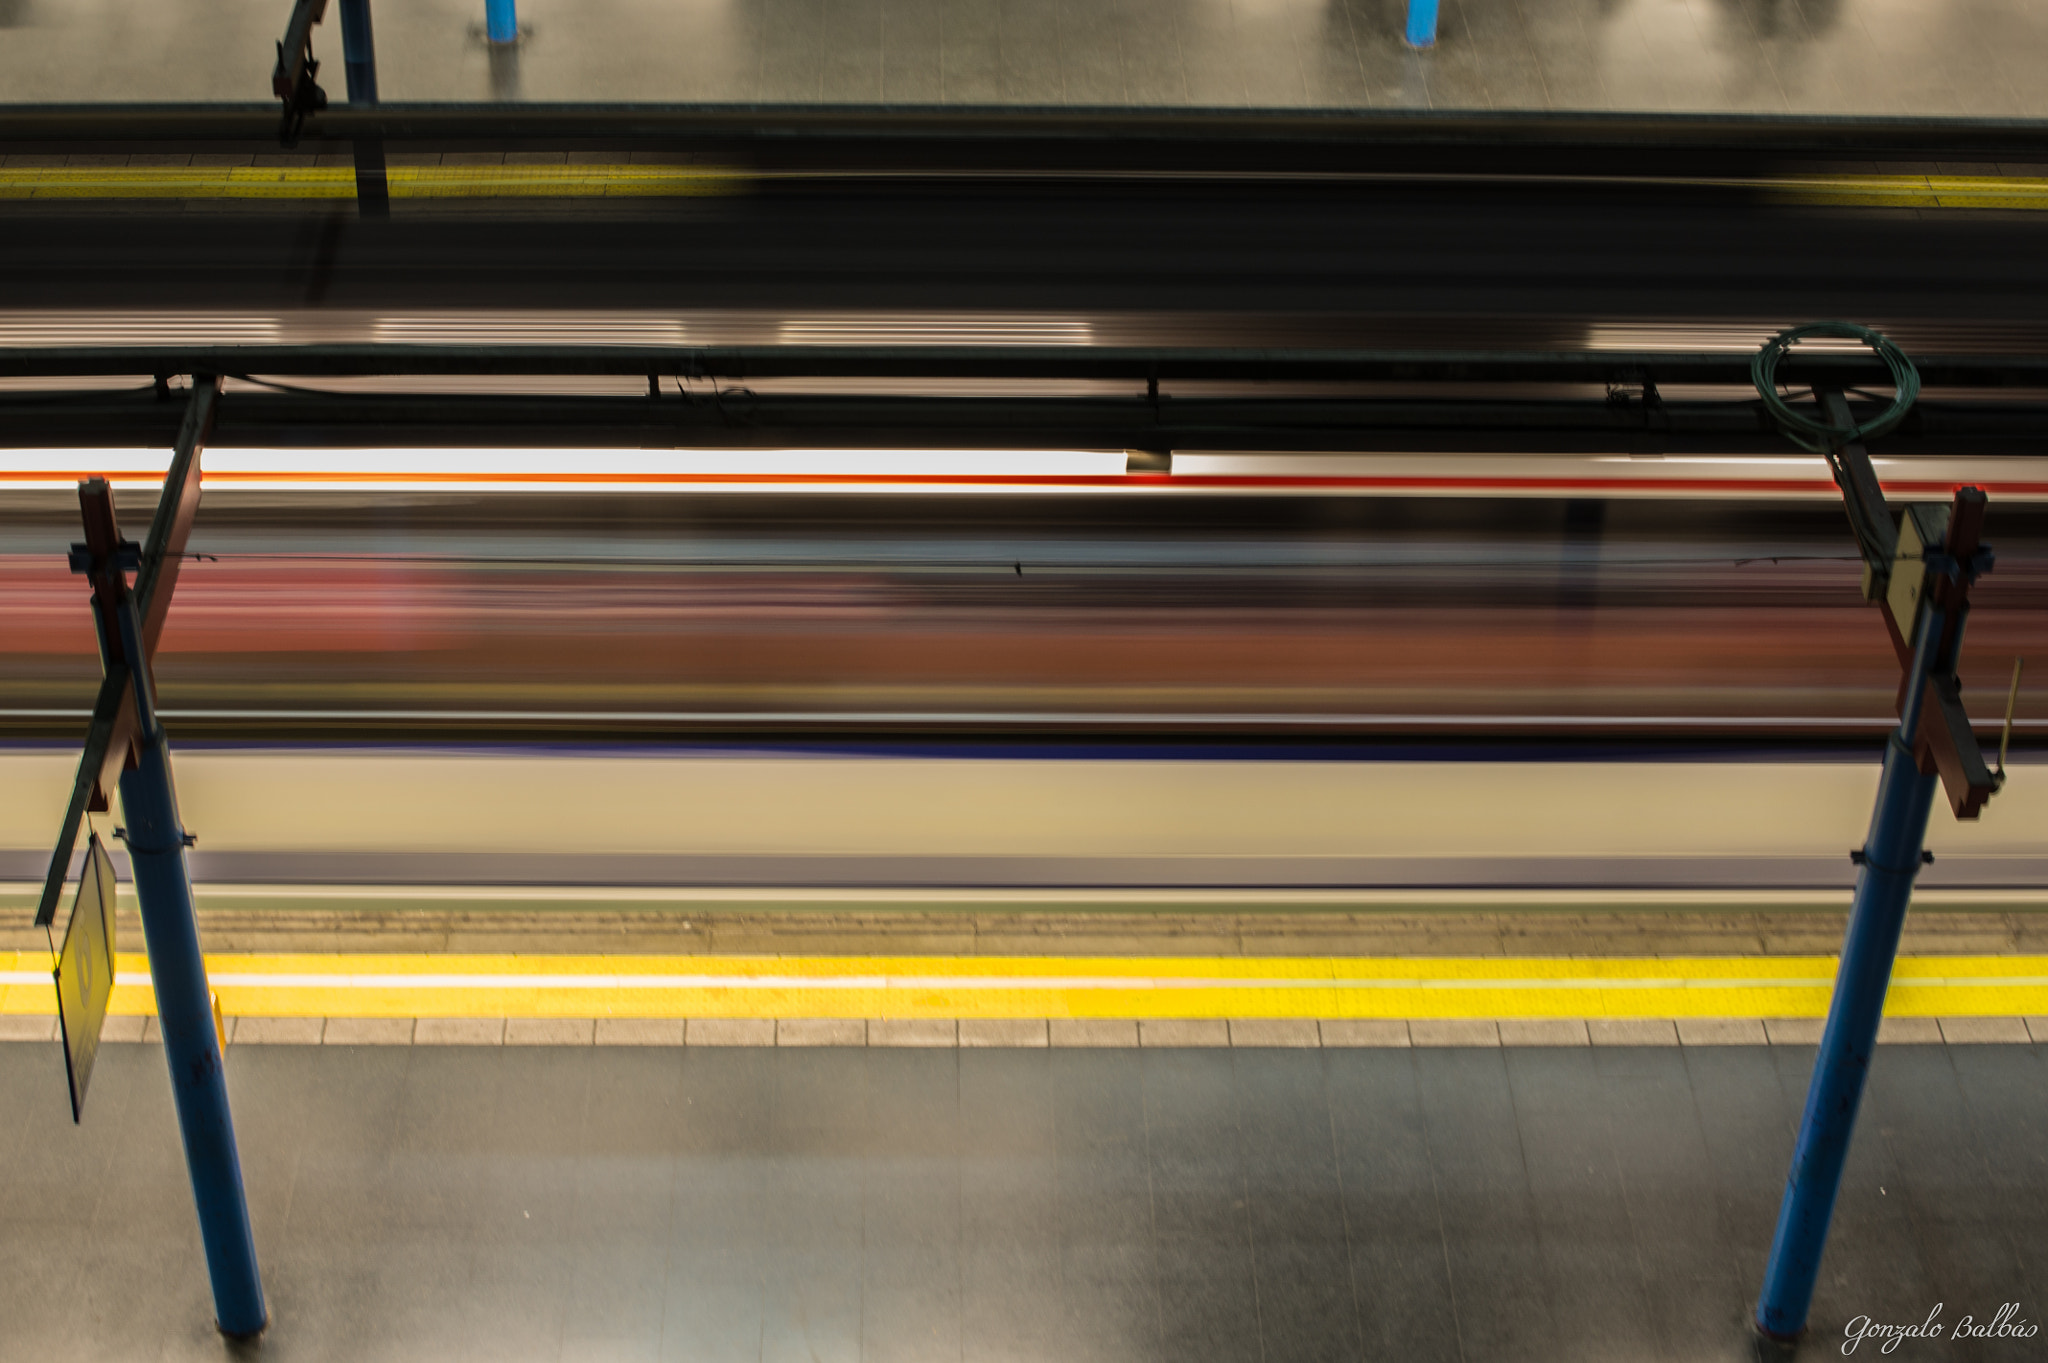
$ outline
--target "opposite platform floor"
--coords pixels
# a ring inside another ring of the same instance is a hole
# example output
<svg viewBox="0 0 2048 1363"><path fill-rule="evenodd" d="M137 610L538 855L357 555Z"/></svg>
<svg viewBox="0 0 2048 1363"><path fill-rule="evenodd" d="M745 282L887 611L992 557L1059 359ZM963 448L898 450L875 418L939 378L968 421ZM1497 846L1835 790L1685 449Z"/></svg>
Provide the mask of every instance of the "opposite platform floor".
<svg viewBox="0 0 2048 1363"><path fill-rule="evenodd" d="M373 5L381 94L386 101L523 99L548 101L1615 110L2029 117L2048 116L2048 7L2022 0L1444 0L1437 48L1421 54L1404 46L1405 0L602 0L519 0L520 43L495 52L483 41L483 0L417 0ZM103 0L0 0L0 102L267 100L275 48L290 7L266 0L119 5ZM343 97L338 11L330 11L313 43L332 97Z"/></svg>
<svg viewBox="0 0 2048 1363"><path fill-rule="evenodd" d="M1251 1359L1686 1360L1755 1358L1746 1316L1759 1282L1813 1053L1806 1047L1227 1049L850 1049L233 1046L228 1071L274 1324L260 1351L270 1359ZM0 1310L10 1355L41 1360L221 1358L159 1048L118 1044L103 1051L82 1128L70 1127L56 1046L15 1043L0 1058ZM2048 1283L2048 1160L2037 1137L2048 1111L2048 1053L2036 1044L1887 1046L1875 1066L1804 1351L1835 1357L1849 1320L1990 1319L2007 1301L2037 1322ZM2036 1341L1915 1342L1893 1358L2037 1358Z"/></svg>

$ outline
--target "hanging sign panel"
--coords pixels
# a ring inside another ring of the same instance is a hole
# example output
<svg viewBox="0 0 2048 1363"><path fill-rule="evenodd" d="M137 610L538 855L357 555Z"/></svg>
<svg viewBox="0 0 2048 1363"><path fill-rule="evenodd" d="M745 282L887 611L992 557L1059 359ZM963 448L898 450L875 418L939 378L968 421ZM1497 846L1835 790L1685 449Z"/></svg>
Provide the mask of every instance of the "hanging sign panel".
<svg viewBox="0 0 2048 1363"><path fill-rule="evenodd" d="M79 1121L115 978L115 875L110 856L95 832L89 841L81 882L54 973L65 1049L74 1122Z"/></svg>

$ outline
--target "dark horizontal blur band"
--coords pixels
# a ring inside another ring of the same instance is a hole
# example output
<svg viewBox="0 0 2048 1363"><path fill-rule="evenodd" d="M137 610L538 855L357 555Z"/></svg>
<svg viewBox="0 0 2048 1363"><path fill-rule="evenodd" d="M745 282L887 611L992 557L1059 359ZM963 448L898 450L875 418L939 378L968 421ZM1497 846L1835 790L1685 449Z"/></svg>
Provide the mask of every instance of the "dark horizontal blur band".
<svg viewBox="0 0 2048 1363"><path fill-rule="evenodd" d="M267 376L290 391L236 392L220 402L216 444L527 444L571 440L672 449L704 445L958 448L1353 449L1377 431L1411 442L1435 433L1513 433L1518 439L1722 440L1730 452L1785 449L1751 388L1745 353L1565 353L1009 345L833 346L337 345L22 347L0 348L0 377L215 374ZM2048 419L2048 355L1917 356L1923 384L1968 395L1921 400L1899 435L2032 448ZM172 392L13 391L5 396L9 443L22 446L169 442L183 413ZM396 374L629 375L648 383L645 394L631 397L325 392L291 386L292 378ZM1131 385L1128 395L977 396L748 390L748 382L812 377L856 381L972 378L1117 380ZM1784 367L1785 382L1851 388L1883 381L1868 354L1803 355ZM1270 386L1271 398L1172 393L1168 385L1254 381ZM1372 393L1326 395L1314 384L1380 384ZM1728 395L1720 401L1676 395L1684 385ZM684 378L717 380L708 391L680 391Z"/></svg>
<svg viewBox="0 0 2048 1363"><path fill-rule="evenodd" d="M1616 752L1681 748L1707 753L1849 750L1874 752L1897 720L1873 716L1473 714L1378 714L960 711L615 711L171 708L160 712L179 738L189 741L500 742L636 743L685 739L718 743L853 742L965 743L1026 750L1049 743L1125 744L1143 748L1190 743L1251 744L1314 752L1367 745L1446 744ZM88 711L54 708L0 708L0 738L70 741L84 731ZM2014 752L2030 755L2048 735L2048 719L2020 718L2014 724ZM1989 717L1978 735L1988 746L1999 743L1997 716Z"/></svg>
<svg viewBox="0 0 2048 1363"><path fill-rule="evenodd" d="M746 148L819 163L969 164L998 170L1013 161L1004 151L1034 153L1019 164L1082 166L1110 164L1287 170L1382 164L1407 152L1408 164L1467 165L1472 153L1509 152L1523 169L1555 169L1549 154L1567 154L1616 176L1658 173L1703 155L1821 155L2048 161L2048 123L2025 119L1815 116L1724 113L1559 112L970 106L387 103L364 108L335 105L308 118L299 146L325 150L365 138L402 142L521 145L594 139L620 145L686 144ZM278 109L270 102L216 104L17 105L0 108L0 144L239 143L277 147ZM1665 158L1616 162L1605 155L1618 150L1662 152Z"/></svg>
<svg viewBox="0 0 2048 1363"><path fill-rule="evenodd" d="M1642 404L1636 400L1538 401L1433 395L1420 385L1413 397L1378 399L1242 399L859 397L737 393L711 399L359 394L236 394L222 401L214 440L221 446L618 446L644 448L1155 449L1226 451L1364 451L1393 446L1524 451L1608 449L1588 441L1658 442L1659 451L1710 441L1716 453L1783 455L1790 448L1753 401ZM169 445L182 417L182 406L141 395L107 397L56 394L8 398L6 442L16 447ZM2048 427L2048 402L2003 400L1983 403L1920 403L1896 441L1940 440L1938 453L2039 454L2039 433Z"/></svg>
<svg viewBox="0 0 2048 1363"><path fill-rule="evenodd" d="M194 879L215 884L334 885L973 889L977 888L1386 889L1789 890L1848 889L1857 873L1847 856L1476 856L1462 857L1233 856L1071 857L1001 856L590 854L564 853L207 851L203 846L189 853ZM2027 890L2048 887L2048 856L1949 855L1926 868L1915 883L1926 889ZM48 868L48 852L0 849L0 882L38 880ZM116 853L117 869L126 878L125 853Z"/></svg>

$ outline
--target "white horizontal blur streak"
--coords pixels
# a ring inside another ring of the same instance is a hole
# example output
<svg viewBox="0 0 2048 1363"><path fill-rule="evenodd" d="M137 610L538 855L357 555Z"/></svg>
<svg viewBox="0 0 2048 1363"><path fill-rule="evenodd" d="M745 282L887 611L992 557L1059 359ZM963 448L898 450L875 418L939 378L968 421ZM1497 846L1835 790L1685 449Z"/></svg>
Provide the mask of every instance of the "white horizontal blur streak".
<svg viewBox="0 0 2048 1363"><path fill-rule="evenodd" d="M463 346L639 346L668 349L689 346L788 344L821 345L1088 345L1096 342L1096 327L1089 318L1009 313L855 313L799 318L735 311L677 313L625 310L440 310L400 313L339 309L296 309L265 313L189 310L0 310L0 347L109 347L167 345L353 344Z"/></svg>
<svg viewBox="0 0 2048 1363"><path fill-rule="evenodd" d="M694 477L1061 478L1122 476L1127 457L1124 451L847 449L677 450L485 448L263 449L209 447L204 455L204 472L220 479L261 478L266 486L319 484L330 481L353 488L374 487L378 478L394 479L393 487L415 487L423 479L562 480L591 479L607 486ZM46 474L48 486L66 486L82 477L105 476L114 482L157 481L169 465L168 449L31 449L0 452L0 477L18 486L27 478Z"/></svg>
<svg viewBox="0 0 2048 1363"><path fill-rule="evenodd" d="M391 491L789 491L796 487L845 491L1060 491L1065 484L1101 491L1298 495L1734 498L1835 498L1840 496L1821 458L1797 455L1612 456L1588 454L1492 455L1174 451L1170 473L1129 477L1128 452L1099 450L447 448L271 449L208 447L203 467L213 489ZM2048 501L2048 457L1877 459L1880 479L1895 494L1945 496L1955 487L1974 483L2003 500ZM0 449L0 488L62 490L91 475L137 489L158 485L170 459L168 449Z"/></svg>
<svg viewBox="0 0 2048 1363"><path fill-rule="evenodd" d="M779 326L778 342L793 345L988 345L993 346L1090 345L1094 338L1092 325L1085 319L988 315L942 316L912 314L900 316L859 316L787 320Z"/></svg>
<svg viewBox="0 0 2048 1363"><path fill-rule="evenodd" d="M272 345L284 340L282 319L273 315L194 311L186 312L53 310L0 312L0 347L102 347L191 345Z"/></svg>
<svg viewBox="0 0 2048 1363"><path fill-rule="evenodd" d="M1704 324L1688 322L1659 322L1637 321L1622 323L1596 323L1589 329L1586 348L1597 351L1702 353L1707 352L1755 352L1776 335L1797 323ZM1854 352L1868 349L1862 341L1848 338L1814 337L1800 340L1799 348L1817 351Z"/></svg>
<svg viewBox="0 0 2048 1363"><path fill-rule="evenodd" d="M1633 485L1663 496L1753 495L1772 484L1783 484L1787 495L1839 496L1823 458L1805 455L1534 455L1350 454L1174 451L1173 472L1176 478L1282 478L1418 481L1430 484L1429 491L1455 491L1457 483L1487 494L1513 491L1518 484L1541 484L1545 495L1572 495L1582 483L1586 494L1621 494ZM1882 483L1907 486L1980 484L2007 498L2035 500L2048 495L2048 458L1997 457L1989 458L1874 458Z"/></svg>

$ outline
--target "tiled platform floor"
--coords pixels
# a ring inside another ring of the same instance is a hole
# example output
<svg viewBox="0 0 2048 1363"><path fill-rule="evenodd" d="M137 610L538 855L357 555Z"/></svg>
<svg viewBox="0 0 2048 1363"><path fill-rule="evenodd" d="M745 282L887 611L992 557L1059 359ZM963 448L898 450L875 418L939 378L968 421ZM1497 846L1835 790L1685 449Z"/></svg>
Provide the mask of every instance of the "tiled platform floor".
<svg viewBox="0 0 2048 1363"><path fill-rule="evenodd" d="M481 0L421 0L373 6L385 100L530 100L1504 109L1620 109L2021 116L2048 115L2048 9L2030 0L1900 0L1878 5L1824 0L1445 0L1437 49L1415 54L1402 44L1404 0L697 0L520 0L519 17L531 34L511 53L494 55L481 40ZM263 99L288 8L268 0L176 1L138 8L90 0L0 0L0 102ZM332 11L314 39L335 99L342 93L338 15Z"/></svg>
<svg viewBox="0 0 2048 1363"><path fill-rule="evenodd" d="M264 1359L1113 1360L1701 1360L1754 1358L1747 1326L1812 1055L1802 1047L1041 1050L234 1046L228 1066L274 1323ZM83 1128L71 1128L54 1047L10 1044L0 1054L0 1310L10 1358L220 1358L159 1050L127 1044L103 1052ZM2048 1298L2048 1171L2037 1136L2048 1113L2048 1056L2039 1045L1887 1047L1875 1067L1805 1353L1836 1357L1846 1320L1989 1317L2006 1301L2037 1321ZM1920 1346L1913 1358L2025 1358L2025 1348Z"/></svg>

